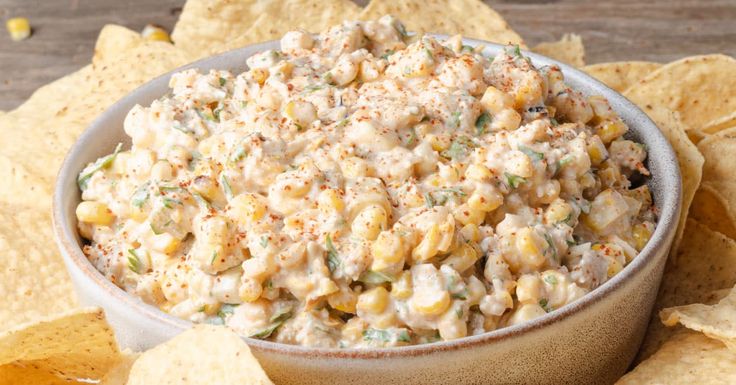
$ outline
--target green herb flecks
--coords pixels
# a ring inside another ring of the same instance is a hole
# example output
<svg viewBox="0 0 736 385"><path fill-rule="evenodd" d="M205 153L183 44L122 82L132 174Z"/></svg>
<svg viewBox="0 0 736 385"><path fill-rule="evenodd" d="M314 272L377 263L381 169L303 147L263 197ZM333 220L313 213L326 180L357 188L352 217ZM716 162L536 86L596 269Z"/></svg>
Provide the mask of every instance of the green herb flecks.
<svg viewBox="0 0 736 385"><path fill-rule="evenodd" d="M232 152L229 157L229 161L232 163L236 163L238 162L247 156L247 151L243 145L242 144L238 146L237 146Z"/></svg>
<svg viewBox="0 0 736 385"><path fill-rule="evenodd" d="M476 120L475 125L476 131L476 135L479 136L483 135L486 131L486 126L491 123L492 119L490 115L486 113L482 113Z"/></svg>
<svg viewBox="0 0 736 385"><path fill-rule="evenodd" d="M233 198L233 193L232 188L229 182L229 181L224 173L220 173L220 183L223 189L223 191L227 199L230 200Z"/></svg>
<svg viewBox="0 0 736 385"><path fill-rule="evenodd" d="M378 329L373 328L369 328L362 332L363 340L368 341L375 341L379 342L386 343L394 341L401 342L410 342L411 338L406 330L395 331Z"/></svg>
<svg viewBox="0 0 736 385"><path fill-rule="evenodd" d="M462 319L463 317L464 312L462 307L457 307L455 310L455 314L458 319Z"/></svg>
<svg viewBox="0 0 736 385"><path fill-rule="evenodd" d="M382 55L381 56L382 59L387 60L388 60L389 57L395 53L395 51L393 50L388 50L387 52Z"/></svg>
<svg viewBox="0 0 736 385"><path fill-rule="evenodd" d="M150 192L149 193L150 182L147 182L142 185L138 187L130 198L132 205L138 208L142 208L149 198Z"/></svg>
<svg viewBox="0 0 736 385"><path fill-rule="evenodd" d="M467 52L474 53L475 49L473 46L463 44L461 47L460 53L461 52Z"/></svg>
<svg viewBox="0 0 736 385"><path fill-rule="evenodd" d="M162 202L165 208L171 209L176 205L183 205L183 202L179 200L167 197L163 196L165 197L162 197Z"/></svg>
<svg viewBox="0 0 736 385"><path fill-rule="evenodd" d="M304 88L303 93L304 94L309 94L322 89L324 88L324 85L318 84L314 84L316 85L309 85Z"/></svg>
<svg viewBox="0 0 736 385"><path fill-rule="evenodd" d="M224 86L227 82L227 80L223 77L219 77L219 84L220 86Z"/></svg>
<svg viewBox="0 0 736 385"><path fill-rule="evenodd" d="M428 48L424 48L424 52L426 56L427 56L429 60L433 62L434 61L434 57L432 52Z"/></svg>
<svg viewBox="0 0 736 385"><path fill-rule="evenodd" d="M450 298L462 300L466 300L468 292L467 289L463 289L462 291L456 293L452 293Z"/></svg>
<svg viewBox="0 0 736 385"><path fill-rule="evenodd" d="M549 274L545 276L544 281L551 285L555 285L559 282L558 281L555 275L551 274Z"/></svg>
<svg viewBox="0 0 736 385"><path fill-rule="evenodd" d="M220 308L217 314L217 316L224 320L226 317L233 314L234 310L237 306L240 306L237 304L223 304Z"/></svg>
<svg viewBox="0 0 736 385"><path fill-rule="evenodd" d="M122 147L122 143L118 143L115 148L113 153L106 156L100 158L95 161L95 163L87 167L82 171L78 177L77 182L79 187L83 192L87 187L89 181L94 174L99 171L110 167L113 163L116 158Z"/></svg>
<svg viewBox="0 0 736 385"><path fill-rule="evenodd" d="M459 128L461 123L461 112L459 111L455 111L457 112L453 112L452 115L451 121L454 128Z"/></svg>
<svg viewBox="0 0 736 385"><path fill-rule="evenodd" d="M326 237L327 261L327 265L331 273L334 273L339 267L341 263L337 251L334 246L330 235L328 234Z"/></svg>
<svg viewBox="0 0 736 385"><path fill-rule="evenodd" d="M417 139L417 135L416 130L412 127L409 132L408 138L407 138L405 146L407 147L411 146L415 143Z"/></svg>
<svg viewBox="0 0 736 385"><path fill-rule="evenodd" d="M145 256L141 254L146 251L141 251L134 249L128 249L127 265L129 269L137 274L140 274L144 266L143 261L140 259Z"/></svg>
<svg viewBox="0 0 736 385"><path fill-rule="evenodd" d="M459 136L453 140L449 148L441 152L440 155L446 158L456 160L465 157L472 148L476 147L475 143L471 139L466 136Z"/></svg>
<svg viewBox="0 0 736 385"><path fill-rule="evenodd" d="M210 262L210 265L214 265L215 260L217 259L218 255L217 251L213 251Z"/></svg>
<svg viewBox="0 0 736 385"><path fill-rule="evenodd" d="M425 205L427 208L431 208L435 206L437 204L436 203L434 199L429 192L425 192L423 195L425 201Z"/></svg>
<svg viewBox="0 0 736 385"><path fill-rule="evenodd" d="M544 159L545 157L543 153L535 151L532 149L528 147L523 145L519 145L517 149L526 155L534 161L540 161Z"/></svg>
<svg viewBox="0 0 736 385"><path fill-rule="evenodd" d="M259 243L261 247L265 249L266 248L268 247L269 239L269 237L265 235L263 236L261 236Z"/></svg>
<svg viewBox="0 0 736 385"><path fill-rule="evenodd" d="M200 209L205 209L203 210L210 211L212 208L210 202L209 202L202 196L198 193L192 193L192 195L200 207Z"/></svg>
<svg viewBox="0 0 736 385"><path fill-rule="evenodd" d="M409 36L404 25L400 22L397 22L396 25L396 29L403 38L405 38Z"/></svg>
<svg viewBox="0 0 736 385"><path fill-rule="evenodd" d="M548 313L552 311L551 307L549 306L548 301L546 298L543 298L538 301L538 302L540 306L541 307Z"/></svg>
<svg viewBox="0 0 736 385"><path fill-rule="evenodd" d="M291 309L287 309L287 311L280 312L276 312L271 318L271 324L267 327L250 335L249 337L254 338L258 338L262 339L267 338L283 324L287 320L292 316Z"/></svg>
<svg viewBox="0 0 736 385"><path fill-rule="evenodd" d="M358 281L369 284L376 284L376 285L384 283L389 283L394 281L394 278L384 273L370 270L368 270L361 274Z"/></svg>
<svg viewBox="0 0 736 385"><path fill-rule="evenodd" d="M557 249L551 237L548 233L544 233L545 242L546 240L548 246L547 249L552 255L552 257L555 262L559 262L559 259Z"/></svg>
<svg viewBox="0 0 736 385"><path fill-rule="evenodd" d="M527 179L523 177L505 172L504 171L504 176L506 180L506 184L512 188L517 188L522 184L527 182Z"/></svg>

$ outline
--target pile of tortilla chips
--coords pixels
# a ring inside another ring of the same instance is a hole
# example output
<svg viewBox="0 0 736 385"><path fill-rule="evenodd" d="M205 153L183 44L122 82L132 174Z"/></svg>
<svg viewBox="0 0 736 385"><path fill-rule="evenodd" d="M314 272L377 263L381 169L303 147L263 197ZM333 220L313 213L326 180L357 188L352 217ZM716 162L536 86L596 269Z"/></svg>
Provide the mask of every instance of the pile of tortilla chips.
<svg viewBox="0 0 736 385"><path fill-rule="evenodd" d="M0 178L6 183L0 191L0 383L25 384L87 383L92 380L105 384L182 383L271 384L244 342L227 329L199 326L146 353L121 352L100 309L80 309L52 238L49 214L54 179L65 153L87 125L111 104L144 82L193 60L260 41L275 39L291 29L302 28L315 33L344 20L374 19L389 13L401 19L410 31L455 34L496 42L527 46L500 15L477 0L425 1L372 0L364 9L347 0L189 0L172 34L174 44L149 40L121 26L108 25L100 33L91 64L36 91L23 105L12 111L0 113ZM580 68L634 101L656 122L676 151L683 177L683 211L652 319L635 367L620 383L736 383L736 276L736 180L729 179L736 171L736 59L718 54L685 58L671 63L620 62L585 65L583 41L572 33L558 41L539 44L532 50Z"/></svg>

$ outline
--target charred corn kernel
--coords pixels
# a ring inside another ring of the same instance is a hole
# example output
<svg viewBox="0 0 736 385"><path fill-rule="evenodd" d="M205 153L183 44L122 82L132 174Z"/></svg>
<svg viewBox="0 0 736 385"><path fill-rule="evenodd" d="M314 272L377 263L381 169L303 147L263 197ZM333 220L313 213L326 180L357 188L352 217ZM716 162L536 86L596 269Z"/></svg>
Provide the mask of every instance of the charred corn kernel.
<svg viewBox="0 0 736 385"><path fill-rule="evenodd" d="M153 236L153 249L160 252L165 254L169 254L176 250L180 246L180 241L168 233L162 233Z"/></svg>
<svg viewBox="0 0 736 385"><path fill-rule="evenodd" d="M344 177L349 179L353 179L364 176L368 176L369 172L369 168L367 162L361 158L357 157L349 157L340 163L341 170Z"/></svg>
<svg viewBox="0 0 736 385"><path fill-rule="evenodd" d="M619 119L618 120L606 121L600 124L596 131L596 133L600 138L603 142L603 143L607 145L627 132L628 128L624 122Z"/></svg>
<svg viewBox="0 0 736 385"><path fill-rule="evenodd" d="M81 222L91 223L96 225L107 226L111 224L115 220L115 216L105 203L94 201L83 201L77 206L76 211L77 219Z"/></svg>
<svg viewBox="0 0 736 385"><path fill-rule="evenodd" d="M330 279L325 277L320 280L319 283L318 290L316 294L320 296L329 295L338 291L339 291L339 288L335 282Z"/></svg>
<svg viewBox="0 0 736 385"><path fill-rule="evenodd" d="M358 296L358 300L355 308L359 311L371 314L377 314L383 312L388 304L389 294L387 290L382 286L378 286L363 293Z"/></svg>
<svg viewBox="0 0 736 385"><path fill-rule="evenodd" d="M534 319L546 314L546 311L537 303L528 303L520 306L513 314L508 321L508 326L519 324L529 320Z"/></svg>
<svg viewBox="0 0 736 385"><path fill-rule="evenodd" d="M254 68L249 71L249 73L255 81L261 85L263 85L268 78L269 77L269 73L268 69L262 68Z"/></svg>
<svg viewBox="0 0 736 385"><path fill-rule="evenodd" d="M495 87L489 86L481 99L481 106L487 111L493 114L498 114L503 110L509 108L513 108L514 102L512 96L507 93L503 92Z"/></svg>
<svg viewBox="0 0 736 385"><path fill-rule="evenodd" d="M634 245L637 251L641 251L645 246L651 237L652 233L652 228L645 223L641 223L633 226L632 231L632 236L634 240Z"/></svg>
<svg viewBox="0 0 736 385"><path fill-rule="evenodd" d="M456 221L460 222L463 225L474 224L479 226L485 218L486 212L479 210L472 209L466 204L462 204L453 210L453 215Z"/></svg>
<svg viewBox="0 0 736 385"><path fill-rule="evenodd" d="M378 205L370 205L362 210L353 221L351 228L354 234L368 240L375 240L381 230L386 228L388 225L388 218L385 209Z"/></svg>
<svg viewBox="0 0 736 385"><path fill-rule="evenodd" d="M400 262L404 256L404 249L402 239L395 233L388 231L382 231L378 236L371 246L371 249L373 257L373 270L380 270L384 269L390 265Z"/></svg>
<svg viewBox="0 0 736 385"><path fill-rule="evenodd" d="M460 229L460 233L465 241L478 242L480 239L480 231L477 225L473 224L467 224Z"/></svg>
<svg viewBox="0 0 736 385"><path fill-rule="evenodd" d="M250 278L246 278L242 280L238 293L240 298L245 302L252 302L258 299L261 295L263 291L262 286L260 282L254 279Z"/></svg>
<svg viewBox="0 0 736 385"><path fill-rule="evenodd" d="M438 250L437 248L440 241L441 236L438 224L432 224L427 230L424 236L418 245L414 249L412 252L412 256L415 261L425 261L433 257L437 254Z"/></svg>
<svg viewBox="0 0 736 385"><path fill-rule="evenodd" d="M358 298L356 294L349 288L344 289L346 290L340 290L329 295L328 298L328 304L333 308L340 311L354 314L356 311L356 306Z"/></svg>
<svg viewBox="0 0 736 385"><path fill-rule="evenodd" d="M144 28L141 33L142 37L147 40L156 41L171 42L170 36L167 31L160 27L151 24L147 24Z"/></svg>
<svg viewBox="0 0 736 385"><path fill-rule="evenodd" d="M266 209L266 205L259 196L251 193L244 193L236 196L229 202L228 215L232 218L242 224L248 224L260 220L265 215Z"/></svg>
<svg viewBox="0 0 736 385"><path fill-rule="evenodd" d="M542 266L545 263L544 248L543 244L546 242L530 227L525 227L517 232L515 242L516 247L520 254L522 261L528 266L532 268L537 268Z"/></svg>
<svg viewBox="0 0 736 385"><path fill-rule="evenodd" d="M484 185L479 186L471 195L468 200L468 206L472 209L487 212L492 211L499 207L503 204L503 195L490 185Z"/></svg>
<svg viewBox="0 0 736 385"><path fill-rule="evenodd" d="M412 294L412 279L410 271L406 270L408 271L403 271L396 281L392 283L391 294L394 298L399 299L405 299L409 298Z"/></svg>
<svg viewBox="0 0 736 385"><path fill-rule="evenodd" d="M20 41L25 39L29 37L31 33L31 29L30 24L27 18L20 17L16 17L7 20L6 27L9 33L12 40L16 41Z"/></svg>
<svg viewBox="0 0 736 385"><path fill-rule="evenodd" d="M425 315L438 315L444 313L450 305L451 301L448 291L444 290L438 291L427 291L419 293L415 293L411 300L412 307L418 312Z"/></svg>
<svg viewBox="0 0 736 385"><path fill-rule="evenodd" d="M477 181L482 181L490 179L492 176L492 174L488 168L481 164L472 164L467 167L465 174L466 178L471 179Z"/></svg>
<svg viewBox="0 0 736 385"><path fill-rule="evenodd" d="M442 262L451 267L458 272L462 273L472 266L476 262L478 258L478 254L475 249L471 246L467 244L463 244L453 251L451 255Z"/></svg>
<svg viewBox="0 0 736 385"><path fill-rule="evenodd" d="M324 190L319 194L318 199L318 207L324 212L331 212L335 211L340 212L344 210L345 204L338 191L334 189L329 188Z"/></svg>
<svg viewBox="0 0 736 385"><path fill-rule="evenodd" d="M551 224L563 222L569 224L572 219L572 207L562 199L556 199L546 209L544 214L544 218L546 223Z"/></svg>
<svg viewBox="0 0 736 385"><path fill-rule="evenodd" d="M538 303L541 296L541 291L542 283L538 276L530 274L523 274L517 279L516 294L518 300L523 303Z"/></svg>
<svg viewBox="0 0 736 385"><path fill-rule="evenodd" d="M605 147L599 136L593 136L589 141L587 145L587 152L589 156L592 165L596 166L600 165L603 161L607 159L608 153Z"/></svg>

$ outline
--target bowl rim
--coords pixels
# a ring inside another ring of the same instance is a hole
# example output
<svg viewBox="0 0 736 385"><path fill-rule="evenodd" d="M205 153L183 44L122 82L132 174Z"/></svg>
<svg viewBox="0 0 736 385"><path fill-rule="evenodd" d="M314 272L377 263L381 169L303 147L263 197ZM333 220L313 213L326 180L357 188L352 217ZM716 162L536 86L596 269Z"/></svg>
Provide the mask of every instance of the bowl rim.
<svg viewBox="0 0 736 385"><path fill-rule="evenodd" d="M561 321L591 307L628 282L649 263L654 263L660 249L670 247L677 226L681 204L681 177L678 164L674 151L668 141L650 118L632 102L584 72L573 67L542 55L523 50L524 56L531 58L535 66L554 65L560 67L566 79L572 78L592 89L593 93L602 95L613 105L624 107L614 109L625 119L636 122L640 127L633 129L639 132L647 132L647 141L655 143L656 162L663 164L660 174L652 176L652 181L659 180L666 189L665 198L661 205L656 228L649 241L633 260L618 274L579 299L533 320L477 335L426 344L384 348L329 348L307 347L243 337L249 346L259 351L313 359L326 358L373 359L420 356L442 351L452 351L496 342L534 332ZM273 40L244 47L198 60L152 79L132 91L109 107L94 120L77 139L67 154L57 176L53 197L52 217L54 233L61 254L68 260L67 269L75 269L82 273L86 283L92 283L125 304L130 311L143 315L160 326L173 329L177 334L193 326L193 322L176 317L142 301L105 278L88 260L76 240L76 229L65 226L67 219L63 205L64 197L70 194L79 194L79 190L65 191L65 178L76 177L78 166L72 163L75 154L84 153L85 149L82 144L96 135L107 123L110 112L127 103L140 99L139 95L166 79L166 85L171 74L187 69L207 67L206 63L225 57L237 57L243 61L254 53L278 47L279 41ZM485 51L490 50L497 52L504 49L504 45L476 39L463 38L463 43L474 47L483 46ZM427 35L446 40L448 35L431 33ZM649 162L654 157L649 152Z"/></svg>

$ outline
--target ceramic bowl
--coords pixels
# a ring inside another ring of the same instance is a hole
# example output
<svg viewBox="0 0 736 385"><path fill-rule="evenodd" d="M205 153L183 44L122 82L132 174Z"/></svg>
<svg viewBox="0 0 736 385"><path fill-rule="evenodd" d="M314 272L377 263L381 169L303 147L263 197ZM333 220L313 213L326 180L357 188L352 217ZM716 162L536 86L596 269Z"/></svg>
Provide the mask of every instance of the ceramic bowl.
<svg viewBox="0 0 736 385"><path fill-rule="evenodd" d="M626 136L646 145L649 151L648 164L652 177L647 181L661 216L652 238L639 255L619 274L581 299L529 322L458 340L406 347L366 349L329 349L301 347L253 339L246 339L269 375L278 384L446 384L537 383L574 384L610 383L624 373L638 349L648 322L680 211L681 182L675 154L665 138L650 119L628 100L580 71L542 56L526 52L536 66L555 64L561 67L568 84L588 95L603 95L631 128ZM76 230L75 208L81 199L75 178L86 164L112 151L118 142L131 145L123 130L123 121L128 111L136 104L147 105L168 92L169 73L147 83L117 102L92 123L71 149L59 173L54 195L53 220L58 244L80 300L84 304L102 306L123 347L146 349L165 341L193 325L189 322L176 318L138 300L104 278L87 259L80 248L82 242ZM223 69L239 72L246 70L246 58L257 52L278 47L278 41L246 47L198 61L182 68ZM503 46L467 38L464 44L485 46L485 54L494 55L502 50Z"/></svg>

